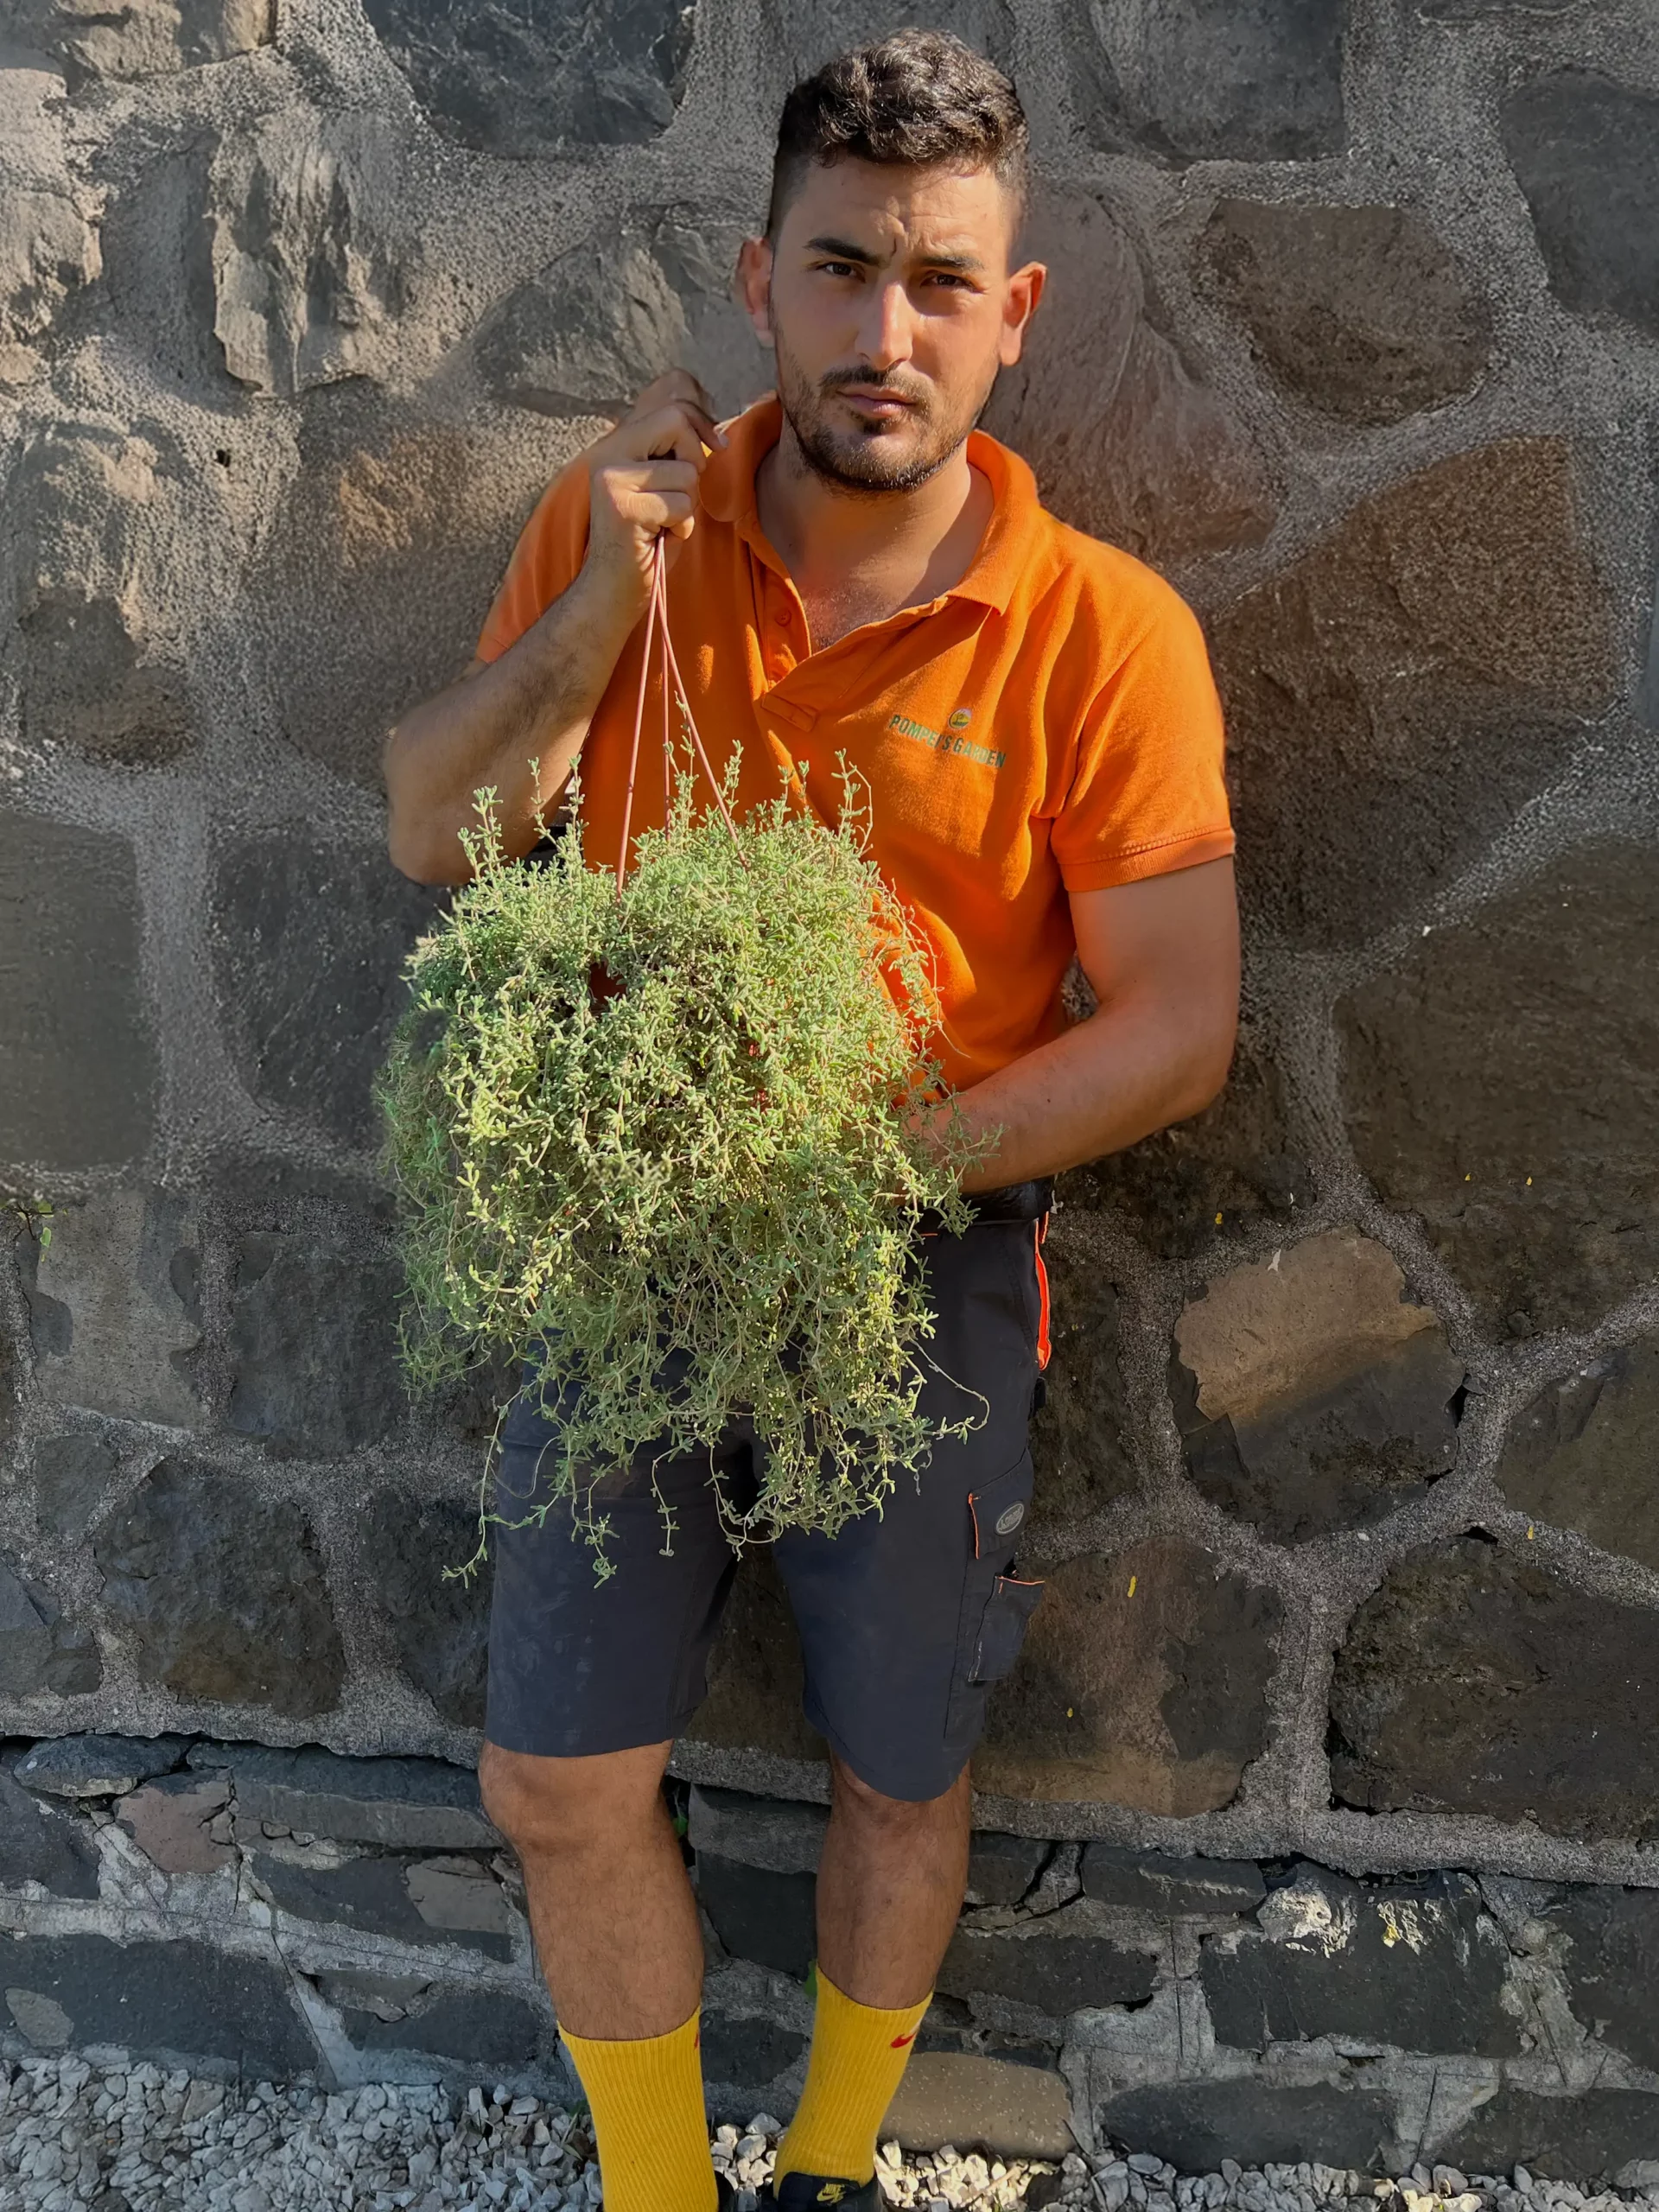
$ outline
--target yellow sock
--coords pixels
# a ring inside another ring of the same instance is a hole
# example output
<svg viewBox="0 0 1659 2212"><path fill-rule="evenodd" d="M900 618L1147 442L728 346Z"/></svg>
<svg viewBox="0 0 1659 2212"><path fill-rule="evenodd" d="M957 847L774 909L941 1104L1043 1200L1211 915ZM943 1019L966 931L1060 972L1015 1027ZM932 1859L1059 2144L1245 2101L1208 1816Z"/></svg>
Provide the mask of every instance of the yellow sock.
<svg viewBox="0 0 1659 2212"><path fill-rule="evenodd" d="M699 2051L700 2010L680 2027L662 2036L634 2040L589 2040L560 2030L589 2103L607 2212L715 2212L717 2191L711 2157Z"/></svg>
<svg viewBox="0 0 1659 2212"><path fill-rule="evenodd" d="M861 2005L830 1983L820 1967L817 1971L815 2021L807 2076L801 2101L780 2146L775 2173L803 2172L864 2184L874 2176L878 2131L903 2075L914 2038L930 1999L896 2011Z"/></svg>

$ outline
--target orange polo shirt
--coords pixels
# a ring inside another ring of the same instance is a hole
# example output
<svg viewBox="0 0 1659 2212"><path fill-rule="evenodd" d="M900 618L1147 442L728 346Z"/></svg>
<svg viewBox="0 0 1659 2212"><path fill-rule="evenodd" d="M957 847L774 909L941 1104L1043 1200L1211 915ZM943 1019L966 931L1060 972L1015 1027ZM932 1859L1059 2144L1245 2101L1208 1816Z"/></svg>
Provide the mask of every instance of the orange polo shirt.
<svg viewBox="0 0 1659 2212"><path fill-rule="evenodd" d="M945 594L810 652L803 605L756 516L755 467L780 435L779 403L768 397L727 426L729 442L705 467L697 524L667 579L671 633L690 704L716 776L739 748L738 812L777 798L786 764L802 766L807 799L826 820L840 810L839 754L868 785L872 857L931 942L943 1013L939 1052L950 1083L966 1088L1065 1028L1058 988L1075 950L1067 894L1124 884L1230 854L1221 712L1198 620L1172 588L1130 555L1074 531L1041 508L1029 467L985 434L971 435L968 458L992 485L995 511L969 571ZM524 530L477 647L486 662L503 654L573 582L586 554L589 484L580 461L556 478ZM586 851L595 866L616 863L639 681L642 628L628 643L590 727L580 761ZM663 696L654 653L632 829L661 826Z"/></svg>

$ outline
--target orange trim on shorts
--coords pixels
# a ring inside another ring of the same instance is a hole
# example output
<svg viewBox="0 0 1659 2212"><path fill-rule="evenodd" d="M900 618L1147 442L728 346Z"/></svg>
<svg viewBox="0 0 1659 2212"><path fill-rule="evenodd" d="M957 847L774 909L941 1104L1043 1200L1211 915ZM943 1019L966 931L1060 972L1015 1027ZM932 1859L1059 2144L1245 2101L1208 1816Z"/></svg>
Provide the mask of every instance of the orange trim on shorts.
<svg viewBox="0 0 1659 2212"><path fill-rule="evenodd" d="M1034 1255L1040 1303L1037 1349L1037 1357L1039 1370L1046 1369L1052 1357L1050 1288L1042 1249L1046 1237L1049 1217L1046 1213L1034 1226Z"/></svg>

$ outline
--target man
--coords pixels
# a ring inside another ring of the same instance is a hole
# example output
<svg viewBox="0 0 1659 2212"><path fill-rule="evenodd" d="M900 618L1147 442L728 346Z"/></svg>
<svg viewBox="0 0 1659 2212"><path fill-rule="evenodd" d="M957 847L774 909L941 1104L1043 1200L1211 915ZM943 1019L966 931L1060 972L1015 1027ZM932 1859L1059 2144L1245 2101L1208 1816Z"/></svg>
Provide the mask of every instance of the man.
<svg viewBox="0 0 1659 2212"><path fill-rule="evenodd" d="M830 1745L833 1808L818 1879L817 2014L805 2090L778 2160L782 2204L875 2203L873 2151L963 1898L970 1817L967 1769L989 1684L1010 1669L1039 1587L1013 1572L1032 1484L1025 1431L1046 1344L1039 1231L1048 1177L1199 1110L1225 1079L1236 1011L1236 938L1219 713L1197 623L1175 594L1132 558L1071 532L1041 510L1026 465L973 429L1001 365L1015 362L1047 272L1016 255L1027 181L1026 124L1011 85L956 41L910 31L836 60L791 93L782 118L767 232L743 246L739 282L758 337L774 354L776 393L722 429L690 376L670 374L553 485L525 530L465 678L406 717L387 747L392 858L421 880L461 881L474 791L494 786L510 849L527 854L579 759L589 852L607 863L618 850L653 542L668 537L671 632L716 772L737 749L741 807L773 797L786 762L802 763L809 802L833 815L842 753L868 783L874 855L931 939L944 1004L940 1050L969 1126L995 1141L968 1183L981 1217L962 1236L918 1238L938 1322L924 1408L959 1414L967 1385L985 1408L968 1441L939 1445L920 1478L833 1539L789 1534L773 1549L802 1635L808 1716ZM587 1548L557 1521L498 1536L483 1791L522 1858L540 1958L594 2116L609 2212L709 2212L715 2202L696 2048L702 1952L695 1906L658 1787L673 1740L696 1710L733 1562L715 1520L709 1459L655 1470L678 1520L665 1557L647 1468L605 1478L615 1576L596 1588ZM549 1417L523 1408L505 1431L503 1483L529 1490ZM715 1458L738 1496L763 1444L740 1423ZM1099 1006L1068 1026L1058 988L1075 948ZM634 790L635 829L661 820L660 778Z"/></svg>

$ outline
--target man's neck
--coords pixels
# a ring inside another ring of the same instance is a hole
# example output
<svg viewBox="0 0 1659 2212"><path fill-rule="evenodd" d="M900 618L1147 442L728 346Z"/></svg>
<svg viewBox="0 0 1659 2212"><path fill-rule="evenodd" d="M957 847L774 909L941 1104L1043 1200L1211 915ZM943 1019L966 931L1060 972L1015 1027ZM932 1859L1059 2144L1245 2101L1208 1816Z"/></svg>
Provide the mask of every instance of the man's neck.
<svg viewBox="0 0 1659 2212"><path fill-rule="evenodd" d="M787 568L805 608L815 648L822 648L862 624L882 620L907 606L925 603L959 582L976 556L995 502L989 484L969 462L966 442L930 478L912 489L883 493L844 489L824 479L805 459L786 416L778 442L762 458L756 476L757 506L762 531Z"/></svg>

